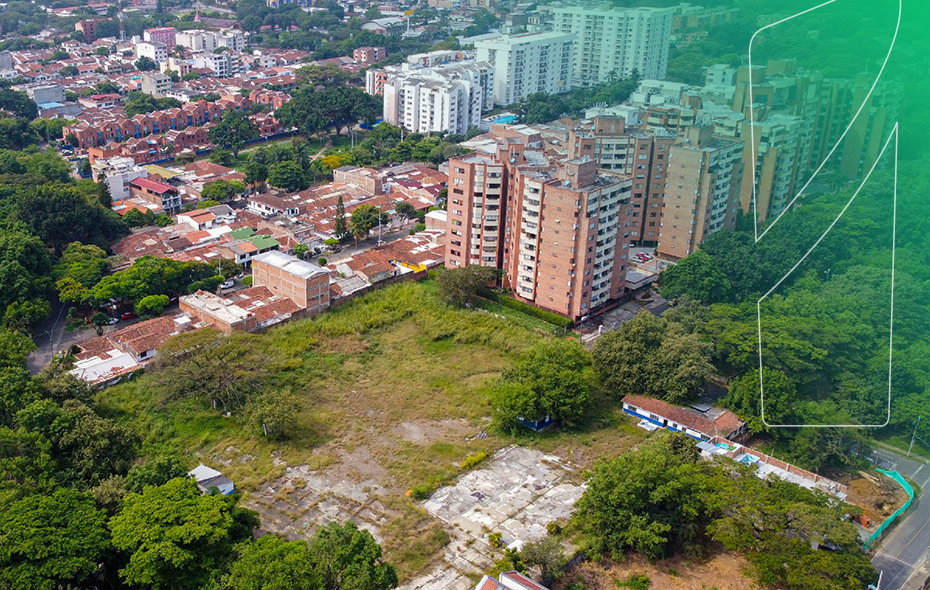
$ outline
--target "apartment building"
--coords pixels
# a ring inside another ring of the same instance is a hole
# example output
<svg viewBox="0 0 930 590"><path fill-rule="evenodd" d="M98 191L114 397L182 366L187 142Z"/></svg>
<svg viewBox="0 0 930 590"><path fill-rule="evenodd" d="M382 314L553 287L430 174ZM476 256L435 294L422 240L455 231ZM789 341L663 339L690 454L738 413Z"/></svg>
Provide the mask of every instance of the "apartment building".
<svg viewBox="0 0 930 590"><path fill-rule="evenodd" d="M211 31L199 30L188 30L186 31L178 31L176 34L176 44L184 47L190 50L194 53L203 52L210 52L217 48L216 36Z"/></svg>
<svg viewBox="0 0 930 590"><path fill-rule="evenodd" d="M661 127L653 131L642 131L639 126L630 126L628 118L595 116L578 122L570 129L567 147L569 157L576 158L586 156L596 160L598 168L611 172L629 175L633 178L632 205L630 237L631 244L642 245L653 245L658 241L660 230L660 216L664 195L669 149L678 139L678 135L667 131Z"/></svg>
<svg viewBox="0 0 930 590"><path fill-rule="evenodd" d="M514 175L509 179L504 269L514 295L545 309L577 319L624 295L632 210L630 200L632 181L628 176L598 173L595 160L583 157L555 162L545 171L529 158L530 166L514 166Z"/></svg>
<svg viewBox="0 0 930 590"><path fill-rule="evenodd" d="M695 124L701 104L700 89L685 84L651 79L645 79L640 81L638 88L630 95L629 104L640 108L647 130L654 131L658 129L663 129L677 133L684 128Z"/></svg>
<svg viewBox="0 0 930 590"><path fill-rule="evenodd" d="M98 182L102 181L108 186L111 197L113 201L129 199L130 195L129 183L138 178L148 178L148 172L144 167L138 166L132 158L126 157L116 157L96 159L92 167L93 176Z"/></svg>
<svg viewBox="0 0 930 590"><path fill-rule="evenodd" d="M152 209L158 210L162 210L169 213L177 212L181 208L182 200L179 190L175 187L161 182L142 177L137 177L129 182L130 191L131 197L137 197L149 204L153 205Z"/></svg>
<svg viewBox="0 0 930 590"><path fill-rule="evenodd" d="M369 64L378 62L384 60L387 56L387 50L383 47L361 47L353 50L353 59L360 64Z"/></svg>
<svg viewBox="0 0 930 590"><path fill-rule="evenodd" d="M657 250L660 255L671 258L680 259L694 252L704 239L717 231L734 228L738 211L743 169L743 142L714 137L712 125L703 125L687 128L682 139L670 147L667 163L665 188L660 211L660 229Z"/></svg>
<svg viewBox="0 0 930 590"><path fill-rule="evenodd" d="M315 315L327 309L330 305L329 292L329 282L330 272L324 268L278 251L269 251L254 257L252 261L253 280L255 285L267 287L276 295L293 301L310 316Z"/></svg>
<svg viewBox="0 0 930 590"><path fill-rule="evenodd" d="M480 62L486 62L494 66L494 103L500 105L508 105L518 102L535 93L558 94L571 90L571 75L573 51L575 36L569 33L549 32L518 35L508 35L493 39L475 41L476 59Z"/></svg>
<svg viewBox="0 0 930 590"><path fill-rule="evenodd" d="M551 7L553 31L573 34L576 38L573 59L572 86L593 85L615 77L620 78L630 76L635 69L643 78L660 79L665 77L668 59L673 10L647 7L625 8L609 8L568 5Z"/></svg>
<svg viewBox="0 0 930 590"><path fill-rule="evenodd" d="M752 123L744 121L740 128L740 137L744 142L743 158L744 166L740 203L742 210L747 213L752 211L753 195L755 190L756 214L759 223L778 216L795 196L799 174L804 171L799 170L800 137L804 124L801 118L777 113L768 116L765 121Z"/></svg>
<svg viewBox="0 0 930 590"><path fill-rule="evenodd" d="M482 113L493 108L493 98L494 70L489 64L470 60L429 67L416 67L409 64L389 72L383 91L384 119L391 124L402 126L410 131L425 133L440 132L463 134L471 127L479 126Z"/></svg>
<svg viewBox="0 0 930 590"><path fill-rule="evenodd" d="M195 68L207 68L213 71L216 77L223 78L234 76L239 73L241 66L240 58L238 53L223 52L218 54L212 53L206 53L195 56L193 60L193 64Z"/></svg>
<svg viewBox="0 0 930 590"><path fill-rule="evenodd" d="M62 103L66 100L64 87L58 84L40 83L35 83L22 86L14 86L14 90L24 90L29 97L38 105L53 103Z"/></svg>
<svg viewBox="0 0 930 590"><path fill-rule="evenodd" d="M387 74L384 70L376 68L372 68L366 71L366 92L371 95L376 96L384 95L384 85L388 78Z"/></svg>
<svg viewBox="0 0 930 590"><path fill-rule="evenodd" d="M143 37L144 41L161 43L167 46L172 51L177 44L176 39L177 30L173 27L162 27L147 29L143 32Z"/></svg>
<svg viewBox="0 0 930 590"><path fill-rule="evenodd" d="M587 156L576 158L546 155L539 144L540 135L495 125L491 133L497 141L496 153L475 153L450 159L446 259L448 266L480 265L501 267L505 276L503 284L522 300L568 317L578 318L623 295L632 220L632 180L631 176L598 171L596 161Z"/></svg>
<svg viewBox="0 0 930 590"><path fill-rule="evenodd" d="M146 57L158 63L168 60L168 48L164 43L154 42L139 42L134 47L134 54L136 59Z"/></svg>
<svg viewBox="0 0 930 590"><path fill-rule="evenodd" d="M500 268L502 264L503 247L503 201L505 176L504 165L495 157L474 153L452 158L449 162L449 190L447 203L448 235L446 263L451 266L479 265Z"/></svg>
<svg viewBox="0 0 930 590"><path fill-rule="evenodd" d="M140 90L144 93L157 97L162 97L171 88L172 84L171 78L167 75L158 71L142 73L141 78Z"/></svg>

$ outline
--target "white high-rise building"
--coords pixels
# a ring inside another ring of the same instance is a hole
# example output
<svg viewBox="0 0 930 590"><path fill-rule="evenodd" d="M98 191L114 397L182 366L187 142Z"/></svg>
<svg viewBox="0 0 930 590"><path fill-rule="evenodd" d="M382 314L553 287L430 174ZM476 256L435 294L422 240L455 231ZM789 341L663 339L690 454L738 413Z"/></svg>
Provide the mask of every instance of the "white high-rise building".
<svg viewBox="0 0 930 590"><path fill-rule="evenodd" d="M642 78L664 79L666 73L672 24L673 8L664 9L644 7L630 8L590 8L582 6L552 6L552 31L576 35L572 84L576 86L592 85L608 80L612 75L621 78L629 76L636 70Z"/></svg>
<svg viewBox="0 0 930 590"><path fill-rule="evenodd" d="M558 94L571 90L572 62L574 35L569 33L548 32L505 36L475 42L477 60L491 64L495 71L493 96L495 104L509 105L522 100L534 93Z"/></svg>
<svg viewBox="0 0 930 590"><path fill-rule="evenodd" d="M385 68L386 79L383 92L384 118L389 123L401 126L410 131L425 133L440 132L463 134L471 127L479 127L482 113L493 108L494 69L487 62L461 61L434 67L418 67L409 64L396 68Z"/></svg>

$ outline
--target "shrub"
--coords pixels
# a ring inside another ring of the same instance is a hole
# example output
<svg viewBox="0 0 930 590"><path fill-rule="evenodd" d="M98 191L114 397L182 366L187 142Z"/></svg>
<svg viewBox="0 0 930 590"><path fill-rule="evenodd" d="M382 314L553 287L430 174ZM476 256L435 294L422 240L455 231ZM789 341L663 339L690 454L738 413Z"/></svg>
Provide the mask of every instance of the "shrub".
<svg viewBox="0 0 930 590"><path fill-rule="evenodd" d="M475 454L469 456L464 460L462 462L460 467L462 471L470 470L476 467L487 458L488 454L487 452L482 451Z"/></svg>
<svg viewBox="0 0 930 590"><path fill-rule="evenodd" d="M320 266L325 266L327 263L327 259L324 257L320 257L318 260L319 267Z"/></svg>
<svg viewBox="0 0 930 590"><path fill-rule="evenodd" d="M482 293L483 296L508 308L552 324L559 327L570 328L573 324L572 320L555 313L536 307L495 291L490 291L486 293Z"/></svg>
<svg viewBox="0 0 930 590"><path fill-rule="evenodd" d="M651 584L651 581L649 577L643 574L632 574L625 580L616 580L616 586L619 588L628 588L631 590L647 590Z"/></svg>
<svg viewBox="0 0 930 590"><path fill-rule="evenodd" d="M326 240L325 239L324 244L328 246L334 246L339 244L340 242L338 239L334 238L330 238Z"/></svg>
<svg viewBox="0 0 930 590"><path fill-rule="evenodd" d="M244 286L249 287L253 285L253 277L249 276L247 276L242 278L241 283Z"/></svg>

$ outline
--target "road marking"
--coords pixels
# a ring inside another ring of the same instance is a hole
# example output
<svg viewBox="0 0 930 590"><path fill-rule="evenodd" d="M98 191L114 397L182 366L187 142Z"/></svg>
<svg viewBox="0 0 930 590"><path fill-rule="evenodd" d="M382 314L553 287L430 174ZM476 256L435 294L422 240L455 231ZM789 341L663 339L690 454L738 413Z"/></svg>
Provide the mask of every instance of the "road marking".
<svg viewBox="0 0 930 590"><path fill-rule="evenodd" d="M921 527L914 535L905 545L901 552L899 552L899 556L903 554L903 553L917 537L930 522L930 521L926 521Z"/></svg>
<svg viewBox="0 0 930 590"><path fill-rule="evenodd" d="M914 473L912 477L915 478L923 468L924 465L921 465Z"/></svg>

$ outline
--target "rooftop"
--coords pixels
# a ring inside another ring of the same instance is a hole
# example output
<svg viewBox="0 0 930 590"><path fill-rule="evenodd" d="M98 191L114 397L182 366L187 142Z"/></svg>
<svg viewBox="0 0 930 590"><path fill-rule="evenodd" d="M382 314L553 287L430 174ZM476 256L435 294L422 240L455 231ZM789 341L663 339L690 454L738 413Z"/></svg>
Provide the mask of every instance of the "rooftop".
<svg viewBox="0 0 930 590"><path fill-rule="evenodd" d="M329 271L324 268L309 262L303 261L293 256L277 251L269 251L253 258L253 262L258 261L283 270L288 273L305 279L322 274L328 275Z"/></svg>

